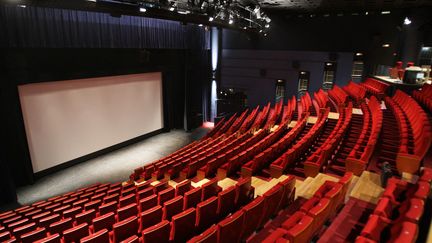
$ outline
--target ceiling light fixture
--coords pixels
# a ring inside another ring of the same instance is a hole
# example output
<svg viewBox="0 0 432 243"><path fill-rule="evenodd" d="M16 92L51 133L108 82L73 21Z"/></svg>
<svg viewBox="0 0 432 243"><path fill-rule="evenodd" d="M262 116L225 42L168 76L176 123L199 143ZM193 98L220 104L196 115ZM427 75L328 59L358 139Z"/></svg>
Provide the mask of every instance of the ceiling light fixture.
<svg viewBox="0 0 432 243"><path fill-rule="evenodd" d="M386 43L387 44L383 44L382 47L386 48L390 47L390 44Z"/></svg>
<svg viewBox="0 0 432 243"><path fill-rule="evenodd" d="M383 15L390 14L392 12L390 11L382 11L381 14Z"/></svg>
<svg viewBox="0 0 432 243"><path fill-rule="evenodd" d="M404 21L404 25L409 25L413 22L407 17L405 17Z"/></svg>
<svg viewBox="0 0 432 243"><path fill-rule="evenodd" d="M354 55L359 56L363 56L363 53L359 52L358 52Z"/></svg>
<svg viewBox="0 0 432 243"><path fill-rule="evenodd" d="M140 7L139 10L140 12L144 13L148 10L146 8L142 7Z"/></svg>
<svg viewBox="0 0 432 243"><path fill-rule="evenodd" d="M209 21L211 22L215 19L213 17L209 17Z"/></svg>

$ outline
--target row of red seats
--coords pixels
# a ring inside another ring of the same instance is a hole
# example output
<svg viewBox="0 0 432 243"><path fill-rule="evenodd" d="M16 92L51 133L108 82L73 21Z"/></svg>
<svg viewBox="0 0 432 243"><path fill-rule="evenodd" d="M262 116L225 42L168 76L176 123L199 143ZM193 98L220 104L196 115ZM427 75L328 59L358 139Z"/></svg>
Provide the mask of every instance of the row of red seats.
<svg viewBox="0 0 432 243"><path fill-rule="evenodd" d="M311 108L313 104L312 105L312 100L308 92L307 92L300 98L299 113L299 117L301 117L301 115L305 113L309 113L311 112Z"/></svg>
<svg viewBox="0 0 432 243"><path fill-rule="evenodd" d="M365 170L373 153L378 142L379 137L381 130L383 119L383 114L380 103L375 96L371 96L369 101L367 105L362 104L363 118L364 118L362 131L353 149L348 156L346 160L346 166L347 170L352 172L358 176Z"/></svg>
<svg viewBox="0 0 432 243"><path fill-rule="evenodd" d="M295 193L295 177L289 176L288 178L280 182L266 192L261 196L259 196L236 212L216 225L212 226L202 234L192 239L187 243L208 242L216 242L220 243L229 242L241 242L248 241L255 231L260 229L271 219L277 215L282 210L289 206L293 201Z"/></svg>
<svg viewBox="0 0 432 243"><path fill-rule="evenodd" d="M424 84L420 90L414 90L412 94L415 99L421 104L425 107L431 112L432 112L432 85L430 84Z"/></svg>
<svg viewBox="0 0 432 243"><path fill-rule="evenodd" d="M218 178L222 179L233 174L243 167L241 166L251 160L254 156L267 149L274 143L282 137L288 130L287 124L282 124L273 132L268 133L268 135L261 139L256 141L256 143L252 144L248 148L244 148L244 150L239 150L238 153L233 154L234 156L227 160L227 162L218 168L217 173Z"/></svg>
<svg viewBox="0 0 432 243"><path fill-rule="evenodd" d="M269 147L265 150L256 155L248 162L241 167L241 175L244 177L249 177L253 175L260 170L266 167L273 161L280 157L283 153L285 151L289 148L298 136L303 129L305 128L308 116L304 116L301 120L297 122L294 128L293 128L281 138L277 141L276 141Z"/></svg>
<svg viewBox="0 0 432 243"><path fill-rule="evenodd" d="M305 177L314 177L321 171L324 166L326 166L328 161L332 156L340 144L345 135L348 130L351 121L352 115L352 104L350 101L346 108L340 108L339 118L337 123L333 130L324 143L313 153L309 156L304 164Z"/></svg>
<svg viewBox="0 0 432 243"><path fill-rule="evenodd" d="M239 129L240 134L242 134L250 129L251 125L252 125L256 118L258 113L259 113L259 106L257 106L248 116L243 123Z"/></svg>
<svg viewBox="0 0 432 243"><path fill-rule="evenodd" d="M194 188L190 185L190 181L185 181L177 185L175 189L171 187L165 182L161 182L153 187L146 183L144 191L151 192L147 193L136 192L144 187L131 184L122 187L116 186L113 190L109 185L102 187L108 190L101 200L101 188L96 186L58 197L36 203L32 205L2 214L1 219L5 227L1 227L0 241L7 240L11 237L15 240L26 242L33 242L37 237L57 235L66 242L76 241L91 233L95 233L105 228L110 231L112 242L118 242L126 238L126 232L132 232L136 229L140 232L164 220L170 220L183 211L193 207L197 207L197 226L208 228L200 225L207 223L206 203L202 203L211 198L216 198L218 214L221 218L232 211L238 202L240 206L250 201L251 194L250 189L250 180L240 180L237 185L218 194L220 189L217 185L217 180L211 180L198 188ZM181 224L183 217L179 220L180 233L191 232L190 228L184 228ZM16 214L25 214L25 220L17 220ZM121 191L121 196L117 194L112 193ZM71 198L76 198L74 203ZM64 202L60 206L58 202ZM202 204L202 212L199 204ZM57 210L59 207L62 211ZM214 220L211 216L210 220ZM177 232L173 229L173 233Z"/></svg>
<svg viewBox="0 0 432 243"><path fill-rule="evenodd" d="M293 214L286 220L263 241L264 243L283 242L310 242L314 236L318 233L325 223L336 214L339 208L344 204L345 196L352 178L352 173L347 173L337 182L329 181L325 181L323 185L315 192L312 198L311 198L301 205L300 209Z"/></svg>
<svg viewBox="0 0 432 243"><path fill-rule="evenodd" d="M283 100L280 100L270 112L267 120L265 126L264 124L264 129L271 129L274 125L280 121L282 115L283 107Z"/></svg>
<svg viewBox="0 0 432 243"><path fill-rule="evenodd" d="M319 110L321 108L325 108L329 106L328 104L329 100L327 94L321 89L318 90L318 91L314 93L314 104L317 104L316 108L314 109Z"/></svg>
<svg viewBox="0 0 432 243"><path fill-rule="evenodd" d="M295 161L305 152L316 139L324 128L328 116L329 110L328 108L325 112L320 112L318 119L311 129L307 133L304 137L303 137L293 146L288 150L278 159L274 161L270 164L270 175L275 178L279 178L282 174L283 175L287 168L295 165Z"/></svg>
<svg viewBox="0 0 432 243"><path fill-rule="evenodd" d="M199 170L204 166L208 164L217 164L217 161L228 152L238 147L243 144L247 141L253 136L251 132L247 132L239 136L237 133L233 134L234 138L226 143L217 145L213 147L211 153L204 154L194 161L189 161L183 164L179 175L180 179L190 178L196 175ZM214 173L214 170L208 172Z"/></svg>
<svg viewBox="0 0 432 243"><path fill-rule="evenodd" d="M334 85L332 89L327 92L330 98L336 103L338 107L343 104L346 104L348 98L348 94L340 87L338 85Z"/></svg>
<svg viewBox="0 0 432 243"><path fill-rule="evenodd" d="M352 81L351 81L347 84L349 85L344 86L343 89L355 102L359 102L363 100L366 95L366 89L362 86Z"/></svg>
<svg viewBox="0 0 432 243"><path fill-rule="evenodd" d="M257 130L263 127L264 123L267 119L270 109L270 102L269 102L258 115L255 120L251 127L252 130Z"/></svg>
<svg viewBox="0 0 432 243"><path fill-rule="evenodd" d="M280 124L281 123L282 124L286 123L291 120L296 109L297 102L295 96L293 96L288 102L286 106L285 105L283 113Z"/></svg>
<svg viewBox="0 0 432 243"><path fill-rule="evenodd" d="M228 130L235 121L237 118L237 113L235 113L225 122L223 124L220 129L216 132L215 133L212 137L214 138L218 137L228 131Z"/></svg>
<svg viewBox="0 0 432 243"><path fill-rule="evenodd" d="M173 176L179 173L183 169L185 165L196 162L200 159L205 157L206 154L212 153L212 149L222 143L226 144L229 140L235 139L235 135L229 136L221 135L221 136L203 141L194 147L189 150L177 155L165 157L165 158L154 163L152 163L154 171L151 173L151 177L155 180L163 178L165 176ZM148 171L151 167L151 165L147 165L146 168Z"/></svg>
<svg viewBox="0 0 432 243"><path fill-rule="evenodd" d="M242 113L234 122L225 134L226 135L230 135L238 131L241 126L247 117L248 113L248 109L245 109Z"/></svg>
<svg viewBox="0 0 432 243"><path fill-rule="evenodd" d="M221 166L227 163L234 157L240 154L243 150L244 154L249 154L254 152L254 148L253 145L257 143L259 140L264 138L267 134L267 130L259 130L255 135L249 134L246 140L243 141L235 146L230 146L230 148L221 150L218 157L211 160L206 164L202 165L197 172L197 178L202 179L206 177L209 178L213 177Z"/></svg>
<svg viewBox="0 0 432 243"><path fill-rule="evenodd" d="M412 243L416 241L419 231L419 223L424 211L425 202L430 192L430 184L432 179L430 169L426 169L426 174L421 175L417 184L412 184L395 178L391 178L373 213L369 218L360 235L356 240L357 243L364 242L397 242Z"/></svg>
<svg viewBox="0 0 432 243"><path fill-rule="evenodd" d="M408 139L407 144L401 144L396 161L399 173L406 172L413 174L417 172L425 155L428 151L431 144L431 126L428 117L424 111L412 97L401 91L397 90L392 98L401 110L397 109L394 111L398 111L402 110L406 123L401 125L401 139Z"/></svg>
<svg viewBox="0 0 432 243"><path fill-rule="evenodd" d="M367 78L364 82L360 83L367 91L368 92L376 96L381 99L382 98L383 98L389 85L389 84L384 83L372 78Z"/></svg>

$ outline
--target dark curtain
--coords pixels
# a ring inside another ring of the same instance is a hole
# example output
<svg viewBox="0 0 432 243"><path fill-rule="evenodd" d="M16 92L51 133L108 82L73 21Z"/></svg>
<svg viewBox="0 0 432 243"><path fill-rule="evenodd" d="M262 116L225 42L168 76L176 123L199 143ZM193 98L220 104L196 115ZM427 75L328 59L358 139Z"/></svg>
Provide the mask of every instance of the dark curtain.
<svg viewBox="0 0 432 243"><path fill-rule="evenodd" d="M196 25L185 25L176 21L157 19L135 16L126 16L114 17L107 13L79 11L77 10L46 8L30 6L24 8L14 5L1 5L0 10L0 47L67 48L164 48L187 49L209 49L209 32L203 28Z"/></svg>

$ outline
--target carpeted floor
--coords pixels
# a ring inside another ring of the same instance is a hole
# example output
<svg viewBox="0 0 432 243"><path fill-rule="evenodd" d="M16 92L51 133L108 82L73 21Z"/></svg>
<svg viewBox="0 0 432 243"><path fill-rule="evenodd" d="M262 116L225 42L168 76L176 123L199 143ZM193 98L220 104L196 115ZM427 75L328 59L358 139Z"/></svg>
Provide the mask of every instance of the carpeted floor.
<svg viewBox="0 0 432 243"><path fill-rule="evenodd" d="M42 178L37 181L32 185L26 186L18 189L18 202L23 205L31 203L74 190L78 189L85 186L99 182L104 183L110 182L112 183L127 180L133 169L151 162L169 154L173 152L187 144L204 136L208 130L204 128L199 128L190 133L181 130L173 130L167 133L163 133L144 140L140 142L85 162L76 165L52 174Z"/></svg>

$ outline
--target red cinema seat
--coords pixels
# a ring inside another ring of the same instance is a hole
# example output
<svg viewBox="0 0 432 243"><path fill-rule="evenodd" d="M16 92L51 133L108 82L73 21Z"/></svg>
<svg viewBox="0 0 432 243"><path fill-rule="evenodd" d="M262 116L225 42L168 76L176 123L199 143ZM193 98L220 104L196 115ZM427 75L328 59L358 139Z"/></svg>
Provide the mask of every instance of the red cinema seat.
<svg viewBox="0 0 432 243"><path fill-rule="evenodd" d="M103 243L110 242L109 233L107 229L103 229L99 231L98 231L95 233L87 236L81 239L80 243Z"/></svg>
<svg viewBox="0 0 432 243"><path fill-rule="evenodd" d="M192 238L191 240L187 241L187 243L218 243L217 232L217 227L218 226L214 225L199 235Z"/></svg>
<svg viewBox="0 0 432 243"><path fill-rule="evenodd" d="M182 196L178 196L174 198L165 202L164 204L163 211L163 215L162 219L165 220L171 220L171 217L181 212L183 208L183 198Z"/></svg>
<svg viewBox="0 0 432 243"><path fill-rule="evenodd" d="M201 202L202 191L201 187L199 187L189 191L184 194L184 201L183 210L187 209L191 207L196 207L197 204Z"/></svg>
<svg viewBox="0 0 432 243"><path fill-rule="evenodd" d="M75 219L75 216L78 214L82 212L82 208L80 207L76 207L69 209L65 211L63 211L63 218L70 218Z"/></svg>
<svg viewBox="0 0 432 243"><path fill-rule="evenodd" d="M282 224L282 228L283 228L287 230L286 234L286 238L290 240L290 242L297 243L305 242L309 242L313 235L314 230L313 227L314 219L311 217L303 213L298 211L292 215Z"/></svg>
<svg viewBox="0 0 432 243"><path fill-rule="evenodd" d="M131 204L136 203L136 198L135 194L131 194L133 195L129 195L124 197L120 197L119 200L119 207L124 207Z"/></svg>
<svg viewBox="0 0 432 243"><path fill-rule="evenodd" d="M170 187L164 190L159 192L158 195L158 203L159 205L163 205L163 203L173 198L174 198L175 194L175 189L172 187Z"/></svg>
<svg viewBox="0 0 432 243"><path fill-rule="evenodd" d="M164 181L166 182L159 182L158 184L154 185L155 192L158 193L168 188L169 187L168 182L169 181Z"/></svg>
<svg viewBox="0 0 432 243"><path fill-rule="evenodd" d="M266 209L264 213L263 219L263 223L271 218L272 218L278 213L280 208L280 204L282 200L283 192L283 187L279 184L277 184L268 191L263 194L263 196L265 199L265 207Z"/></svg>
<svg viewBox="0 0 432 243"><path fill-rule="evenodd" d="M40 240L36 241L36 243L59 243L63 242L61 240L61 236L57 233L55 234L53 234L44 238Z"/></svg>
<svg viewBox="0 0 432 243"><path fill-rule="evenodd" d="M194 208L190 208L172 217L170 239L175 242L184 242L188 239L189 239L193 236L195 232L196 211Z"/></svg>
<svg viewBox="0 0 432 243"><path fill-rule="evenodd" d="M221 242L240 242L242 233L242 229L244 220L244 215L243 211L240 210L218 223L218 241Z"/></svg>
<svg viewBox="0 0 432 243"><path fill-rule="evenodd" d="M141 231L156 224L157 224L162 221L163 211L161 206L157 206L155 207L154 207L141 213L140 218L140 231Z"/></svg>
<svg viewBox="0 0 432 243"><path fill-rule="evenodd" d="M103 203L106 204L113 202L117 203L119 199L120 195L117 193L113 193L115 194L108 194L108 196L105 196L103 199Z"/></svg>
<svg viewBox="0 0 432 243"><path fill-rule="evenodd" d="M55 234L57 233L61 235L62 236L63 231L65 231L67 229L72 228L72 222L73 224L72 218L67 218L53 223L49 226L49 230L50 234Z"/></svg>
<svg viewBox="0 0 432 243"><path fill-rule="evenodd" d="M44 238L48 235L47 234L45 228L39 228L24 234L20 236L20 239L22 243L31 243Z"/></svg>
<svg viewBox="0 0 432 243"><path fill-rule="evenodd" d="M371 215L368 220L363 229L361 233L361 236L363 236L375 241L381 241L381 234L386 227L391 223L391 221L383 217L381 217L377 215Z"/></svg>
<svg viewBox="0 0 432 243"><path fill-rule="evenodd" d="M247 239L250 235L258 229L261 225L262 216L264 215L265 207L265 201L263 197L258 197L251 202L243 207L242 209L244 213L244 221L242 239L243 241Z"/></svg>
<svg viewBox="0 0 432 243"><path fill-rule="evenodd" d="M11 236L9 232L7 231L0 233L0 242L6 241L7 240L11 238Z"/></svg>
<svg viewBox="0 0 432 243"><path fill-rule="evenodd" d="M63 232L63 237L65 242L78 242L80 239L85 237L89 235L88 223L83 223L72 228L68 229Z"/></svg>
<svg viewBox="0 0 432 243"><path fill-rule="evenodd" d="M286 230L282 228L278 228L276 229L261 242L266 243L273 243L278 242L279 239L284 238L284 237L287 233L287 230Z"/></svg>
<svg viewBox="0 0 432 243"><path fill-rule="evenodd" d="M117 209L117 202L113 201L114 202L108 202L110 203L103 204L100 206L99 207L99 215L103 215L109 213L115 213Z"/></svg>
<svg viewBox="0 0 432 243"><path fill-rule="evenodd" d="M132 187L122 191L121 194L122 197L125 197L131 195L135 195L136 191L136 189L134 186Z"/></svg>
<svg viewBox="0 0 432 243"><path fill-rule="evenodd" d="M247 177L249 178L241 178L236 185L236 189L237 193L236 198L236 202L238 206L242 206L248 203L253 199L254 195L254 189L251 185L251 177Z"/></svg>
<svg viewBox="0 0 432 243"><path fill-rule="evenodd" d="M217 196L220 191L222 190L221 187L218 186L218 179L216 178L214 178L209 181L205 183L201 186L202 190L202 194L201 201L204 201L211 197L216 196Z"/></svg>
<svg viewBox="0 0 432 243"><path fill-rule="evenodd" d="M118 209L117 214L117 222L121 221L125 219L133 216L137 216L138 215L138 211L137 204L135 203L133 203Z"/></svg>
<svg viewBox="0 0 432 243"><path fill-rule="evenodd" d="M112 238L114 243L117 243L122 241L133 235L137 234L138 230L138 217L134 216L114 224L113 227L112 233L113 237Z"/></svg>
<svg viewBox="0 0 432 243"><path fill-rule="evenodd" d="M79 214L77 214L75 219L77 224L79 224L86 223L90 225L92 221L96 216L96 211L94 209L90 209L92 210L85 211Z"/></svg>
<svg viewBox="0 0 432 243"><path fill-rule="evenodd" d="M53 214L53 215L43 218L39 220L39 226L42 227L49 228L49 225L53 223L61 220L61 216L58 214Z"/></svg>
<svg viewBox="0 0 432 243"><path fill-rule="evenodd" d="M224 217L230 213L234 211L235 207L236 194L236 190L235 186L231 186L218 194L218 207L217 211L220 218Z"/></svg>
<svg viewBox="0 0 432 243"><path fill-rule="evenodd" d="M32 231L36 229L36 224L34 222L23 225L20 225L20 226L13 229L12 234L18 239L20 239L20 236L27 233Z"/></svg>
<svg viewBox="0 0 432 243"><path fill-rule="evenodd" d="M152 195L150 196L149 196L140 200L139 203L139 211L142 212L143 212L158 205L157 195Z"/></svg>
<svg viewBox="0 0 432 243"><path fill-rule="evenodd" d="M192 189L191 182L190 180L184 180L184 181L176 185L175 194L175 196L182 196L188 191Z"/></svg>
<svg viewBox="0 0 432 243"><path fill-rule="evenodd" d="M137 199L140 200L148 197L155 194L155 191L153 187L148 187L150 188L146 188L142 190L137 193Z"/></svg>
<svg viewBox="0 0 432 243"><path fill-rule="evenodd" d="M138 243L140 242L140 238L138 236L134 235L120 242L123 243Z"/></svg>
<svg viewBox="0 0 432 243"><path fill-rule="evenodd" d="M295 184L296 180L294 176L287 176L289 177L279 183L283 188L283 193L280 208L285 208L293 202L295 194Z"/></svg>
<svg viewBox="0 0 432 243"><path fill-rule="evenodd" d="M165 220L163 220L163 221L157 224L142 231L142 235L143 243L167 243L169 242L170 232L170 225L169 221Z"/></svg>
<svg viewBox="0 0 432 243"><path fill-rule="evenodd" d="M418 236L419 230L419 228L417 224L410 222L406 221L393 225L390 230L390 238L385 242L405 243L412 242L416 242Z"/></svg>
<svg viewBox="0 0 432 243"><path fill-rule="evenodd" d="M116 222L115 219L115 214L112 212L105 214L95 218L92 220L92 224L93 232L97 232L101 230L106 229L109 231L112 230L112 225Z"/></svg>
<svg viewBox="0 0 432 243"><path fill-rule="evenodd" d="M217 218L217 197L212 197L204 201L197 204L197 208L196 209L197 213L196 218L196 226L199 231L201 231L207 228L214 223L214 222Z"/></svg>

